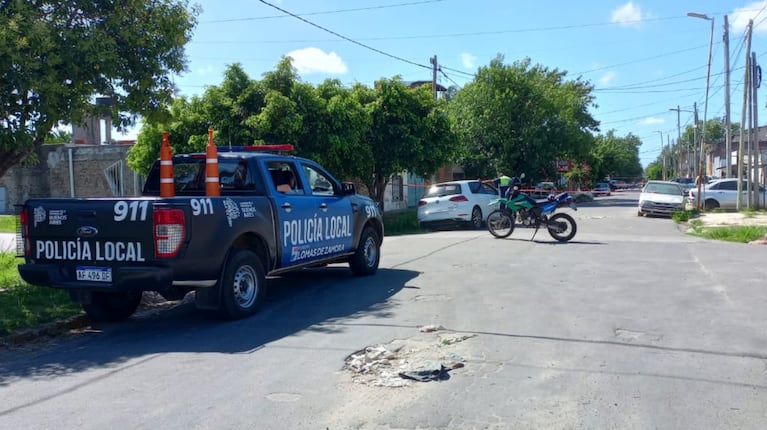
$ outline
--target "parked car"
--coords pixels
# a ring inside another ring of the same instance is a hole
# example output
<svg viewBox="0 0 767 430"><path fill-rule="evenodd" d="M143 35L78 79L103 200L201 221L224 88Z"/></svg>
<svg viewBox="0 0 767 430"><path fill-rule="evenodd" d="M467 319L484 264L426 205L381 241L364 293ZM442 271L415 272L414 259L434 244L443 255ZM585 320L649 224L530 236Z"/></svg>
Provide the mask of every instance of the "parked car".
<svg viewBox="0 0 767 430"><path fill-rule="evenodd" d="M546 198L551 194L555 194L557 191L555 184L553 182L543 181L545 182L540 182L536 184L532 193L531 192L531 197L536 198Z"/></svg>
<svg viewBox="0 0 767 430"><path fill-rule="evenodd" d="M649 180L640 192L637 216L651 215L670 216L674 211L683 210L684 208L685 189L677 182L667 181Z"/></svg>
<svg viewBox="0 0 767 430"><path fill-rule="evenodd" d="M671 182L675 182L681 185L685 190L685 191L689 191L691 189L696 187L695 182L695 178L692 178L687 177L683 178L677 178L671 179Z"/></svg>
<svg viewBox="0 0 767 430"><path fill-rule="evenodd" d="M487 183L483 183L478 180L461 180L435 184L429 188L419 202L417 217L420 227L428 229L436 229L461 225L467 225L475 229L482 228L488 214L499 207L498 203L490 204L499 197L497 189Z"/></svg>
<svg viewBox="0 0 767 430"><path fill-rule="evenodd" d="M597 183L593 190L592 191L592 195L593 193L594 197L601 196L610 196L611 194L611 188L609 183Z"/></svg>
<svg viewBox="0 0 767 430"><path fill-rule="evenodd" d="M715 180L703 186L701 190L703 206L705 210L710 211L718 208L727 209L736 209L737 205L737 193L738 178L727 178L725 179ZM697 188L693 187L688 193L690 202L693 206L697 206ZM759 198L761 202L765 202L767 195L763 186L754 184L751 189L759 188ZM745 204L747 200L747 181L742 179L741 202Z"/></svg>

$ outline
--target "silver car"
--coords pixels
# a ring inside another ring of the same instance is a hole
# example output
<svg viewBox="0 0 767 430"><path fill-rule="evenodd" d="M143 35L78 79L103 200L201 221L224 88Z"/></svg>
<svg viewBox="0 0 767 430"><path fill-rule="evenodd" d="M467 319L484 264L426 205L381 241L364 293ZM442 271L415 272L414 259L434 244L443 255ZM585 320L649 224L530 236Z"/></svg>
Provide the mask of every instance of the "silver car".
<svg viewBox="0 0 767 430"><path fill-rule="evenodd" d="M683 210L684 204L685 190L679 183L668 181L649 180L642 190L639 199L637 216L651 215L670 216L674 211Z"/></svg>
<svg viewBox="0 0 767 430"><path fill-rule="evenodd" d="M737 193L738 178L728 178L713 181L703 186L701 190L703 208L708 211L719 208L726 209L736 209L738 191ZM747 180L742 181L741 202L744 206L747 199ZM689 189L689 197L690 201L693 206L697 206L697 188ZM759 186L760 203L764 204L767 194L764 187ZM752 189L756 189L756 184L754 184Z"/></svg>

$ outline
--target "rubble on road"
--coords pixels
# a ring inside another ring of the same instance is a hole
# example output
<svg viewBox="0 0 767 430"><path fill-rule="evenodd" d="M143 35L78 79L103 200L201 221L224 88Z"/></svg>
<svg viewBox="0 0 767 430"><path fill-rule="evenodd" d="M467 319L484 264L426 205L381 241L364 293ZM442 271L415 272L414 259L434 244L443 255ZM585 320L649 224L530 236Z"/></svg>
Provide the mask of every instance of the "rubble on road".
<svg viewBox="0 0 767 430"><path fill-rule="evenodd" d="M349 355L345 360L344 369L350 371L354 382L368 385L388 387L405 387L416 381L423 382L444 380L449 379L448 371L465 367L465 358L455 350L457 345L477 335L452 332L446 332L442 326L431 325L422 327L418 330L426 335L420 334L408 339L396 339L388 343L369 346Z"/></svg>

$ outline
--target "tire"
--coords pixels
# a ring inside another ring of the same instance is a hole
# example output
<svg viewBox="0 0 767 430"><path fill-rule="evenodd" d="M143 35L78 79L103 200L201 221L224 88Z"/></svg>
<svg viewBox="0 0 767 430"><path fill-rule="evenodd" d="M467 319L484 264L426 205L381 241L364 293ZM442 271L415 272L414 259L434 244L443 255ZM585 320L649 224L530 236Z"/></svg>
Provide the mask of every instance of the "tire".
<svg viewBox="0 0 767 430"><path fill-rule="evenodd" d="M489 214L487 220L487 227L489 232L496 238L505 238L512 234L515 226L514 224L513 215L510 215L507 211L495 210Z"/></svg>
<svg viewBox="0 0 767 430"><path fill-rule="evenodd" d="M470 224L471 228L477 230L482 228L483 224L483 217L482 210L477 206L475 206L472 211Z"/></svg>
<svg viewBox="0 0 767 430"><path fill-rule="evenodd" d="M637 214L637 216L642 217L644 214L640 211L638 211Z"/></svg>
<svg viewBox="0 0 767 430"><path fill-rule="evenodd" d="M707 211L711 211L716 209L720 207L719 203L715 200L711 199L709 199L704 202L704 209Z"/></svg>
<svg viewBox="0 0 767 430"><path fill-rule="evenodd" d="M575 235L577 231L577 226L574 220L570 215L563 213L559 213L552 216L548 221L547 228L551 236L559 242L566 242L572 239ZM563 232L559 232L552 228L554 223L568 225Z"/></svg>
<svg viewBox="0 0 767 430"><path fill-rule="evenodd" d="M91 303L82 305L83 309L92 321L99 322L113 322L125 320L133 314L141 303L142 295L142 291L127 291L129 292L116 293L93 292L91 296Z"/></svg>
<svg viewBox="0 0 767 430"><path fill-rule="evenodd" d="M219 309L219 313L222 317L233 320L247 317L254 314L262 303L266 295L266 282L265 271L258 255L249 250L233 250L226 263L223 275L218 285L221 293L221 303Z"/></svg>
<svg viewBox="0 0 767 430"><path fill-rule="evenodd" d="M348 260L351 271L358 276L369 276L375 274L378 268L380 261L380 246L381 242L377 234L373 228L368 226L363 229L356 252Z"/></svg>

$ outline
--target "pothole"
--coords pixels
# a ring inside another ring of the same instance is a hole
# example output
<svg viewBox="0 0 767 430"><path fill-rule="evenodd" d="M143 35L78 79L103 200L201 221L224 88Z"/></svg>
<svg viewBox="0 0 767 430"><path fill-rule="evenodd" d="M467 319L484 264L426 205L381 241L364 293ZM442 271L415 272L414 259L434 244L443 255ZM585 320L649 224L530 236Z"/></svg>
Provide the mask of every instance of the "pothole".
<svg viewBox="0 0 767 430"><path fill-rule="evenodd" d="M350 355L345 360L344 369L350 372L355 383L387 387L406 387L415 382L422 382L446 380L450 378L449 372L466 366L465 356L469 353L470 341L477 334L451 332L437 325L423 326L419 334L407 339L395 339L388 343L369 346Z"/></svg>

